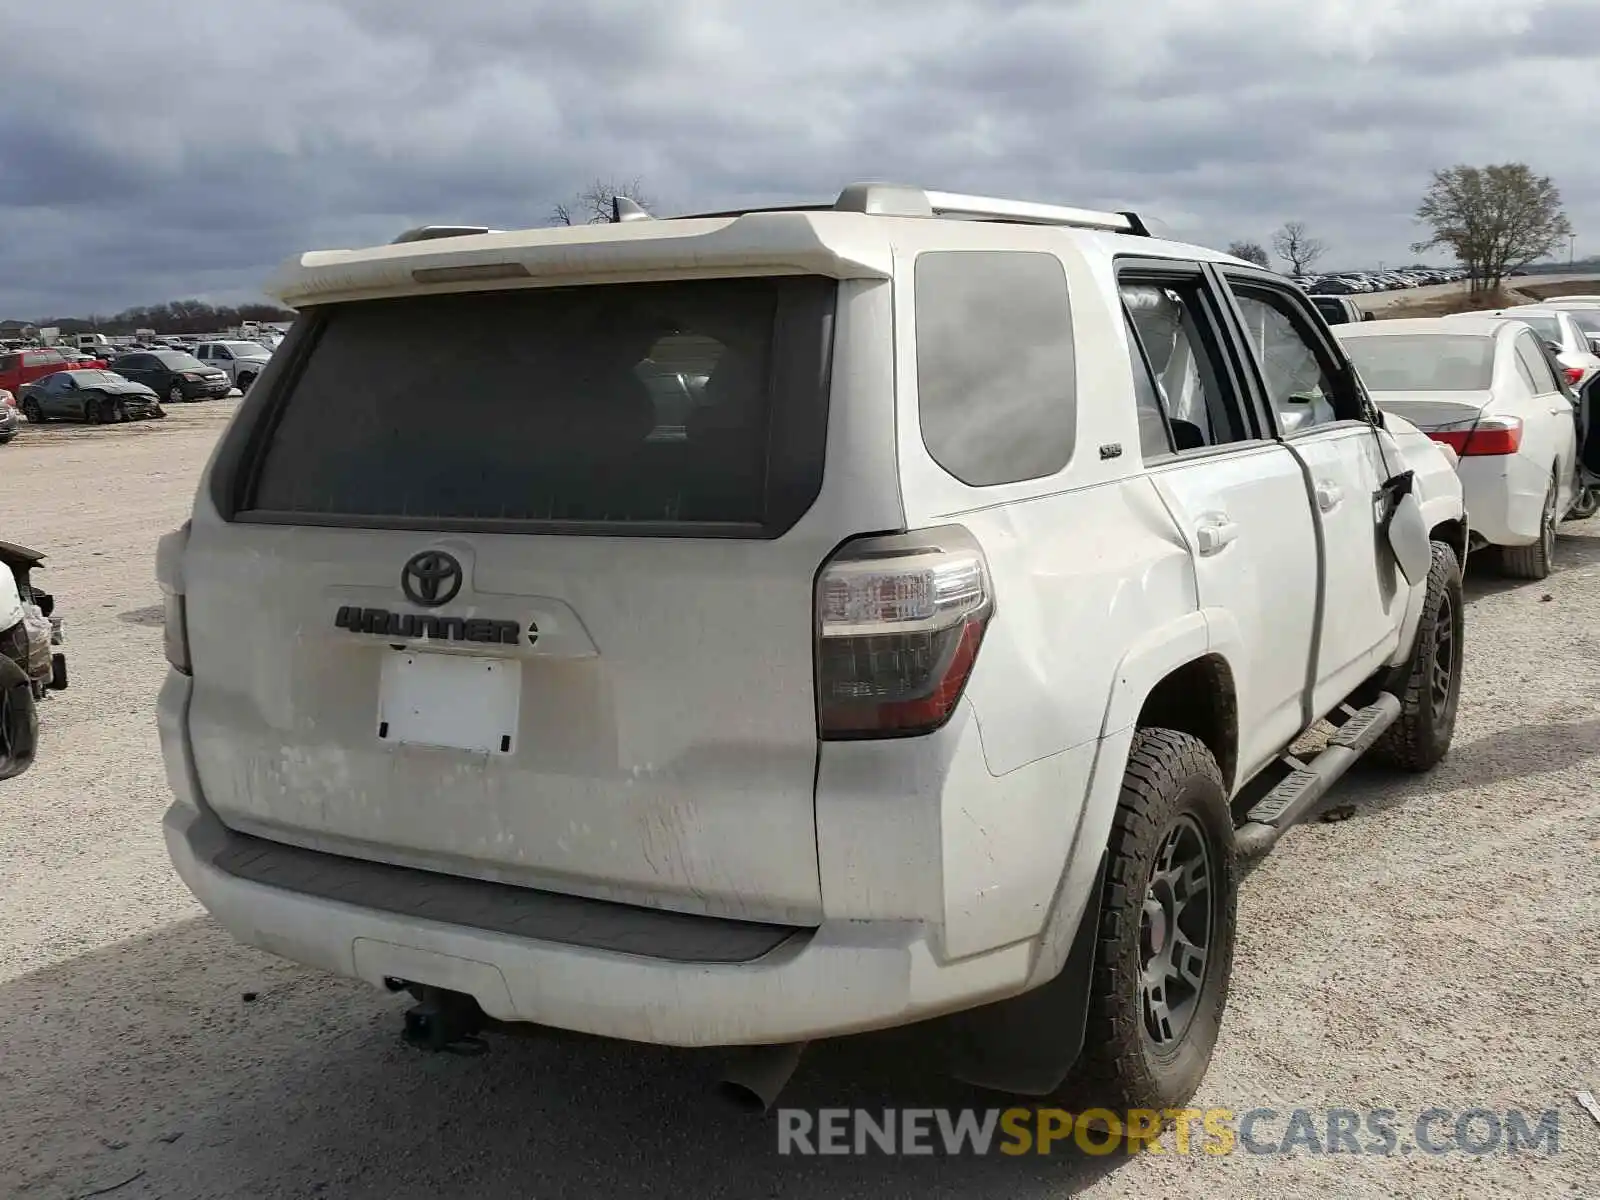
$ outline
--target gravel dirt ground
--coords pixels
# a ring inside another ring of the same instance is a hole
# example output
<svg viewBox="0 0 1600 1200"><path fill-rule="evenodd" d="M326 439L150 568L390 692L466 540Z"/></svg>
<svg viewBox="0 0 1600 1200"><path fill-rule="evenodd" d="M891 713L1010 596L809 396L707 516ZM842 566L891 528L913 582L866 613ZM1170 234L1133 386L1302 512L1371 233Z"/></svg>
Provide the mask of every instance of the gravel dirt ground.
<svg viewBox="0 0 1600 1200"><path fill-rule="evenodd" d="M1238 957L1222 1043L1196 1104L1241 1110L1379 1106L1399 1110L1402 1139L1426 1108L1559 1111L1559 1153L1264 1156L1148 1153L1137 1156L783 1158L772 1124L725 1109L709 1094L716 1063L695 1056L560 1039L493 1039L487 1057L424 1056L397 1042L402 1001L240 948L212 925L168 868L158 824L168 798L151 714L165 668L152 563L156 537L183 520L197 475L235 401L177 407L167 421L113 428L33 427L0 453L0 534L51 554L47 581L67 621L73 685L44 703L42 761L0 795L0 1195L154 1197L510 1197L563 1195L745 1197L953 1196L1021 1200L1078 1194L1212 1197L1567 1196L1600 1194L1600 1126L1573 1101L1577 1090L1600 1091L1600 792L1600 521L1562 528L1558 573L1545 583L1512 585L1481 569L1469 572L1467 679L1453 753L1433 775L1415 780L1359 770L1334 793L1354 817L1299 828L1244 882ZM924 1073L913 1041L897 1033L822 1048L806 1060L785 1103L810 1107L995 1103Z"/></svg>

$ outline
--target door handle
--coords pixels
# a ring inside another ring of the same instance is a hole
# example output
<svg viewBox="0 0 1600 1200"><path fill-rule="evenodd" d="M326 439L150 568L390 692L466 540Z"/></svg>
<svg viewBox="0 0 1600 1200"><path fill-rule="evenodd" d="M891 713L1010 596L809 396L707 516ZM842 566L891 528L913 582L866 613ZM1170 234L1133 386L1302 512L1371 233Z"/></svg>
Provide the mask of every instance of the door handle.
<svg viewBox="0 0 1600 1200"><path fill-rule="evenodd" d="M1570 404L1563 403L1562 405L1551 407L1548 411L1553 415L1571 415L1574 410Z"/></svg>
<svg viewBox="0 0 1600 1200"><path fill-rule="evenodd" d="M1337 484L1330 481L1319 481L1315 487L1316 502L1320 511L1326 513L1336 508L1343 501L1343 491Z"/></svg>
<svg viewBox="0 0 1600 1200"><path fill-rule="evenodd" d="M1197 548L1200 555L1205 556L1215 555L1236 539L1238 535L1238 526L1223 514L1214 514L1196 529Z"/></svg>

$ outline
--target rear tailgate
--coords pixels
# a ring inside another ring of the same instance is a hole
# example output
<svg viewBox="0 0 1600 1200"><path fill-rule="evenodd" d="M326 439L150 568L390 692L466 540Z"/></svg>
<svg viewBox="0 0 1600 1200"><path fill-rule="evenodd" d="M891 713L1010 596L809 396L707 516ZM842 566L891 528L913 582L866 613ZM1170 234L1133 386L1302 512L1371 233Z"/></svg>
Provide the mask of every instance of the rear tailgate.
<svg viewBox="0 0 1600 1200"><path fill-rule="evenodd" d="M183 566L194 686L189 725L203 793L228 825L267 837L380 860L689 911L800 923L821 918L813 796L817 742L813 687L813 579L841 539L899 519L892 480L880 512L819 503L828 433L835 281L800 276L529 290L356 302L305 317L266 383L271 395L229 435L241 444L234 520L198 508Z"/></svg>

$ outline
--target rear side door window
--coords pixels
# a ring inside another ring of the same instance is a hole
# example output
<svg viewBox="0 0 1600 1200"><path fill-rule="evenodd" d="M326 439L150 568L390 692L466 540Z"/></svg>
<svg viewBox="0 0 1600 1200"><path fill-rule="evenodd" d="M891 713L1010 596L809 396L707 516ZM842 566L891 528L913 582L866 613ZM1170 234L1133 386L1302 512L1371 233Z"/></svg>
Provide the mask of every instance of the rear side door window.
<svg viewBox="0 0 1600 1200"><path fill-rule="evenodd" d="M1145 461L1176 452L1172 430L1165 406L1157 390L1157 386L1133 323L1125 314L1126 330L1132 365L1133 387L1142 456Z"/></svg>
<svg viewBox="0 0 1600 1200"><path fill-rule="evenodd" d="M1119 291L1131 336L1130 355L1142 448L1147 458L1162 452L1182 454L1255 439L1260 435L1248 412L1221 377L1221 348L1205 278L1195 269L1152 280L1127 275L1119 281ZM1152 417L1153 410L1160 414L1162 429Z"/></svg>
<svg viewBox="0 0 1600 1200"><path fill-rule="evenodd" d="M1072 458L1076 431L1076 367L1070 298L1063 266L1055 256L1044 252L965 250L924 252L916 258L914 279L917 379L921 435L930 456L949 474L971 486L989 486L1042 478L1059 473Z"/></svg>
<svg viewBox="0 0 1600 1200"><path fill-rule="evenodd" d="M1517 345L1512 356L1519 376L1531 395L1538 395L1541 390L1525 356L1521 351L1521 346Z"/></svg>
<svg viewBox="0 0 1600 1200"><path fill-rule="evenodd" d="M1560 387L1546 357L1540 350L1531 333L1525 332L1518 334L1515 345L1517 355L1525 370L1532 376L1534 394L1541 395L1561 391Z"/></svg>

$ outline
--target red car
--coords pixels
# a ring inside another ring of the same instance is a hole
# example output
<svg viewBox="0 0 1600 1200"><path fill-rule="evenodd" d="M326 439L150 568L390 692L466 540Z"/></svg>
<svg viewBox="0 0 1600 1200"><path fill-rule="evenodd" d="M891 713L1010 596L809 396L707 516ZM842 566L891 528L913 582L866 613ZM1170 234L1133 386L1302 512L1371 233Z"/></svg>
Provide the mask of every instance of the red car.
<svg viewBox="0 0 1600 1200"><path fill-rule="evenodd" d="M68 368L85 369L104 369L108 363L99 359L88 362L70 361L59 351L46 347L0 353L0 389L19 395L23 385Z"/></svg>

